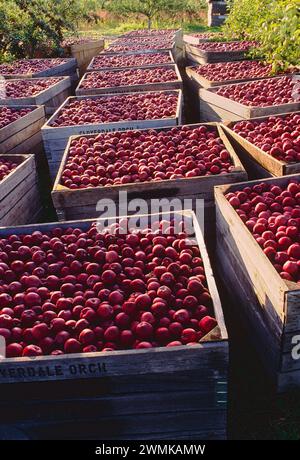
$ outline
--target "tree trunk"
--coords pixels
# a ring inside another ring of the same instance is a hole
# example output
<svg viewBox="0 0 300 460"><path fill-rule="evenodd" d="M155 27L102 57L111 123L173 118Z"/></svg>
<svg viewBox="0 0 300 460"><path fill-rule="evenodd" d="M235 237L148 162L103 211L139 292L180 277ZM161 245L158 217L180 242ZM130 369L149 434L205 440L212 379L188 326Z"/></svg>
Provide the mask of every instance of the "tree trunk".
<svg viewBox="0 0 300 460"><path fill-rule="evenodd" d="M148 29L150 30L152 26L152 18L150 17L148 17Z"/></svg>

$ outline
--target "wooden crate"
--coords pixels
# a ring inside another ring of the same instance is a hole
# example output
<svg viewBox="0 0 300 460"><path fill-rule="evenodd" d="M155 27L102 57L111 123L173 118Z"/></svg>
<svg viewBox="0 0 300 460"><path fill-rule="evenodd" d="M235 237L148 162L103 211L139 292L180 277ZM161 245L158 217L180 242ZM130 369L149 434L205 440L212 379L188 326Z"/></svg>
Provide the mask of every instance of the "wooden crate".
<svg viewBox="0 0 300 460"><path fill-rule="evenodd" d="M226 184L247 180L247 175L242 165L221 128L215 124L208 125L208 126L213 130L217 130L226 148L230 154L235 169L230 173L222 175L218 175L170 180L163 180L159 182L148 182L128 184L105 187L90 188L78 190L71 190L61 185L61 177L68 155L69 148L73 137L69 139L52 192L52 199L59 220L68 220L98 216L97 205L98 201L102 199L110 199L118 206L120 192L127 192L127 197L128 201L138 198L143 199L150 205L151 200L160 200L165 198L170 200L174 199L178 199L178 206L182 207L185 200L191 200L191 207L196 210L202 230L211 238L214 232L215 216L213 189L215 185ZM203 200L204 207L199 210L199 203L195 200ZM191 127L197 127L200 125L188 125ZM158 129L161 130L168 130L169 128Z"/></svg>
<svg viewBox="0 0 300 460"><path fill-rule="evenodd" d="M104 39L96 39L98 40L93 40L89 42L86 42L78 44L74 44L66 48L67 53L76 59L79 69L80 78L82 77L86 70L92 59L100 53L104 48Z"/></svg>
<svg viewBox="0 0 300 460"><path fill-rule="evenodd" d="M141 67L139 66L123 67L112 67L94 68L95 56L90 63L85 72L104 71L118 70L123 69L121 70L137 69ZM161 65L166 66L174 65L175 63L173 56L170 50L167 52L162 52L164 53L156 52L151 53L153 54L164 55L168 55L169 61L171 62L159 64L152 64L144 65L143 68L151 68L161 66ZM149 54L150 53L145 53L134 52L130 53L126 53L133 55ZM123 55L123 53L115 53L113 56ZM108 56L112 56L112 54L107 52ZM105 53L101 53L101 56L107 54Z"/></svg>
<svg viewBox="0 0 300 460"><path fill-rule="evenodd" d="M226 2L227 1L212 1L214 2L210 2L208 6L208 14L220 16L220 15L223 16L227 14L228 10L228 6Z"/></svg>
<svg viewBox="0 0 300 460"><path fill-rule="evenodd" d="M228 338L221 304L203 238L194 214L187 210L184 217L193 221L197 240L203 261L209 289L213 300L213 307L218 326L197 345L143 350L131 350L39 357L35 359L19 358L9 358L0 361L0 385L2 397L0 397L0 423L10 432L22 431L27 439L59 439L136 440L165 439L226 439L228 354ZM45 232L58 226L88 229L92 221L81 221L75 222L57 223L32 226L0 229L0 237L12 234L24 234L39 230Z"/></svg>
<svg viewBox="0 0 300 460"><path fill-rule="evenodd" d="M266 169L260 164L252 159L250 155L244 150L233 136L231 136L229 131L224 129L232 145L244 167L247 173L249 180L254 180L266 178L275 177L270 171ZM225 125L220 125L223 126Z"/></svg>
<svg viewBox="0 0 300 460"><path fill-rule="evenodd" d="M201 43L205 42L210 41L207 37L207 39L201 39L192 34L184 34L183 36L183 40L185 45L187 44L194 45L198 45Z"/></svg>
<svg viewBox="0 0 300 460"><path fill-rule="evenodd" d="M70 96L71 92L71 86L72 82L70 77L66 76L61 78L61 80L43 91L34 96L29 97L0 99L0 105L14 106L19 105L19 106L36 105L44 105L46 115L53 114L58 107L64 102L66 98Z"/></svg>
<svg viewBox="0 0 300 460"><path fill-rule="evenodd" d="M41 71L28 74L1 74L6 79L26 79L39 78L47 77L70 76L72 80L76 74L78 80L77 69L77 63L76 59L72 58L64 58L63 59L68 61L63 63L62 63L54 67L52 67L46 70Z"/></svg>
<svg viewBox="0 0 300 460"><path fill-rule="evenodd" d="M40 143L41 139L40 130L45 122L45 114L43 106L24 106L32 109L32 111L19 119L0 129L0 154L7 153L31 153L30 150L36 145L33 145L33 136L35 139L36 143ZM25 107L17 105L10 108L20 109ZM39 136L35 135L39 134Z"/></svg>
<svg viewBox="0 0 300 460"><path fill-rule="evenodd" d="M182 79L178 68L175 64L173 65L158 65L155 67L164 68L167 70L173 69L176 73L177 77L177 80L166 82L150 83L146 83L142 84L121 86L92 88L82 88L83 83L88 74L86 74L81 80L75 92L77 96L80 96L108 94L135 92L156 91L160 91L176 89L182 89ZM122 73L124 69L119 69L117 70L112 70L113 73ZM139 67L139 69L152 70L147 67ZM93 73L101 74L102 71L96 71Z"/></svg>
<svg viewBox="0 0 300 460"><path fill-rule="evenodd" d="M248 159L249 163L254 167L260 167L267 171L272 176L277 177L300 173L300 163L287 163L277 159L265 152L260 148L241 136L232 130L234 123L228 122L222 125L228 136L236 142L238 154ZM253 118L251 121L263 122L269 118L268 116L264 117ZM287 113L277 115L283 117L287 115Z"/></svg>
<svg viewBox="0 0 300 460"><path fill-rule="evenodd" d="M246 183L215 187L216 209L217 245L216 252L217 264L222 280L234 298L236 304L247 325L251 337L278 391L283 391L300 387L300 360L293 359L291 351L298 342L293 343L293 337L299 336L300 324L299 306L300 302L300 288L299 284L282 279L236 212L225 198L224 194L257 184L262 181L251 181ZM296 178L300 181L300 174L277 178L271 178L262 180L277 185L283 185L288 183L290 179Z"/></svg>
<svg viewBox="0 0 300 460"><path fill-rule="evenodd" d="M18 163L18 167L14 170L0 182L0 225L5 226L22 225L36 221L41 211L41 200L39 195L38 184L34 155L26 155L8 154L2 155L1 153L0 159L5 160L9 160L13 162Z"/></svg>
<svg viewBox="0 0 300 460"><path fill-rule="evenodd" d="M255 78L235 79L223 81L215 81L209 80L195 71L195 66L189 66L187 67L186 68L186 72L188 76L192 83L197 85L198 89L202 88L207 89L207 88L216 87L245 82L252 81L260 80L268 78L273 78L271 77L265 77L267 76Z"/></svg>
<svg viewBox="0 0 300 460"><path fill-rule="evenodd" d="M192 44L186 43L185 47L187 56L189 58L193 61L200 64L236 61L242 60L246 58L246 52L242 51L218 51L220 52L212 51L206 51Z"/></svg>
<svg viewBox="0 0 300 460"><path fill-rule="evenodd" d="M94 134L103 132L107 132L119 130L126 130L161 127L166 126L172 127L181 124L182 114L182 93L180 89L172 91L178 94L177 116L163 119L143 120L135 120L110 123L81 125L64 127L51 127L51 124L59 114L60 110L73 99L69 97L43 127L41 131L46 154L50 169L51 178L54 180L60 165L63 154L70 136L75 135L79 135ZM75 99L96 99L109 96L110 95L100 95L98 96L86 96L78 97Z"/></svg>
<svg viewBox="0 0 300 460"><path fill-rule="evenodd" d="M196 46L206 42L214 41L214 40L222 37L222 33L214 32L208 32L209 37L203 38L205 37L199 37L197 33L185 34L183 36L183 40L184 44L188 44ZM205 33L206 32L202 33L205 34Z"/></svg>
<svg viewBox="0 0 300 460"><path fill-rule="evenodd" d="M235 121L260 117L268 116L297 111L300 111L300 102L296 102L271 106L260 107L252 106L247 106L217 94L216 93L219 87L211 87L211 88L199 90L200 102L200 111L201 121ZM241 85L245 83L237 83L237 85ZM272 79L280 78L282 77L275 77Z"/></svg>
<svg viewBox="0 0 300 460"><path fill-rule="evenodd" d="M43 146L41 131L41 128L45 122L45 114L43 106L26 106L33 108L33 111L21 118L8 125L0 130L0 154L12 154L16 155L29 154L34 154L35 158L36 167L38 175L40 192L42 197L42 202L47 195L49 201L50 190L51 184L49 174L49 169ZM12 106L16 108L20 108L23 106Z"/></svg>
<svg viewBox="0 0 300 460"><path fill-rule="evenodd" d="M143 53L163 52L167 52L171 51L172 55L175 50L176 46L175 45L175 41L172 45L159 48L151 48L146 48L146 44L144 49L136 50L132 50L120 51L115 49L118 45L114 42L110 44L110 46L104 52L107 54L113 54L122 52L124 54L140 53L145 54Z"/></svg>

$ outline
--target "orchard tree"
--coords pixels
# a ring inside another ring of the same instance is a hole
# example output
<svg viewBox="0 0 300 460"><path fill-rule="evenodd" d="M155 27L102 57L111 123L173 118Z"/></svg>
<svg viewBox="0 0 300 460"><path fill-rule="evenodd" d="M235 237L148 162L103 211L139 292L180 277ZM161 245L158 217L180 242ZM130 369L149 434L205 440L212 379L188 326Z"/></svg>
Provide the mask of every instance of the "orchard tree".
<svg viewBox="0 0 300 460"><path fill-rule="evenodd" d="M260 0L228 0L230 11L228 18L223 28L223 30L227 38L249 39L258 41L257 47L252 53L252 57L263 57L268 63L272 64L274 72L280 70L284 70L292 66L299 66L300 58L300 15L299 0L264 0L264 3Z"/></svg>
<svg viewBox="0 0 300 460"><path fill-rule="evenodd" d="M117 13L124 14L139 14L143 15L147 18L148 22L148 28L151 29L153 19L160 13L171 12L175 12L186 11L189 2L186 0L115 0L109 5L109 9Z"/></svg>
<svg viewBox="0 0 300 460"><path fill-rule="evenodd" d="M94 14L97 7L97 0L30 0L0 0L0 60L6 59L9 54L14 57L40 57L40 55L56 55L59 51L61 42L66 31L76 33L78 21L83 19L88 20L93 20L92 14Z"/></svg>

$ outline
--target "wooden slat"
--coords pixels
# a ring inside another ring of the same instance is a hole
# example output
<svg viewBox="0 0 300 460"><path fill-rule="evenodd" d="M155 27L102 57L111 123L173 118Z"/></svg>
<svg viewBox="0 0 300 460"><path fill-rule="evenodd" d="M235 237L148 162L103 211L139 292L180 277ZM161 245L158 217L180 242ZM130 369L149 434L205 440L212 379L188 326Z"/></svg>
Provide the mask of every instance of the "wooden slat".
<svg viewBox="0 0 300 460"><path fill-rule="evenodd" d="M18 164L17 168L12 171L1 181L0 186L1 215L5 214L4 213L4 205L3 201L5 197L9 194L22 182L26 179L35 168L34 155L0 155L0 160L5 160L13 162Z"/></svg>
<svg viewBox="0 0 300 460"><path fill-rule="evenodd" d="M118 439L123 440L136 435L140 440L147 436L151 435L152 439L159 439L161 435L165 438L167 434L186 432L192 433L196 432L200 434L198 439L202 439L201 427L206 435L210 432L210 438L214 439L214 433L224 429L226 422L226 412L221 409L214 411L198 411L200 410L178 412L175 414L163 413L158 416L155 414L142 414L138 416L107 417L85 420L67 420L57 421L53 423L38 423L33 421L28 423L18 424L17 427L30 434L33 439L85 439L88 435L88 439L103 440Z"/></svg>
<svg viewBox="0 0 300 460"><path fill-rule="evenodd" d="M30 152L30 154L35 154L36 156L39 155L41 150L43 150L43 146L41 132L40 130L37 132L32 136L25 141L19 144L12 149L6 152L9 154L23 154L27 152Z"/></svg>
<svg viewBox="0 0 300 460"><path fill-rule="evenodd" d="M167 368L169 372L191 370L202 370L208 374L221 377L226 373L227 359L227 341L216 341L199 344L193 347L173 347L177 349L155 348L150 350L128 350L103 353L93 353L75 354L71 356L65 355L52 357L47 356L39 358L33 361L25 358L8 358L0 364L0 383L60 380L73 380L77 378L114 377L125 375L159 374L165 372ZM213 369L210 368L213 361Z"/></svg>
<svg viewBox="0 0 300 460"><path fill-rule="evenodd" d="M37 121L41 120L45 117L44 108L41 106L19 106L17 105L10 108L15 109L31 108L33 110L22 117L18 119L6 126L0 129L0 145L7 139L23 130Z"/></svg>
<svg viewBox="0 0 300 460"><path fill-rule="evenodd" d="M296 370L288 372L280 372L278 375L277 383L277 387L279 392L285 392L294 390L298 390L300 385L300 370Z"/></svg>
<svg viewBox="0 0 300 460"><path fill-rule="evenodd" d="M300 330L300 292L300 287L298 283L298 291L296 288L286 293L286 302L285 306L286 312L286 317L285 332L287 333L295 331ZM292 287L295 284L293 283Z"/></svg>
<svg viewBox="0 0 300 460"><path fill-rule="evenodd" d="M218 107L210 103L206 102L201 99L197 98L199 100L200 120L202 122L221 122L224 120L230 120L235 121L244 120L244 118L238 115L220 107Z"/></svg>
<svg viewBox="0 0 300 460"><path fill-rule="evenodd" d="M53 422L58 419L73 420L95 418L124 416L129 415L154 414L183 412L196 409L203 410L211 410L217 407L215 397L216 393L212 391L209 394L207 390L201 392L197 390L192 391L183 389L178 392L147 393L146 391L138 394L106 395L95 398L91 397L74 399L56 400L52 401L42 400L35 401L29 400L5 403L0 403L1 413L6 415L3 422L7 423L14 422L25 421L29 419L30 415L34 410L36 422ZM223 408L226 409L226 403Z"/></svg>
<svg viewBox="0 0 300 460"><path fill-rule="evenodd" d="M42 209L42 205L39 193L37 181L30 188L25 191L23 190L22 194L19 199L14 205L15 206L10 206L9 211L5 216L0 218L0 225L8 226L28 224L29 223L35 223L39 221L41 217Z"/></svg>
<svg viewBox="0 0 300 460"><path fill-rule="evenodd" d="M93 41L76 44L76 43L70 46L71 52L73 54L81 52L88 52L92 51L93 52L97 52L97 53L104 48L104 39L100 38L102 39L93 40Z"/></svg>
<svg viewBox="0 0 300 460"><path fill-rule="evenodd" d="M0 153L7 153L21 145L26 149L26 141L31 138L35 134L40 132L41 127L45 124L45 117L43 117L36 121L19 132L6 139L4 142L0 143ZM32 153L29 151L23 150L23 153Z"/></svg>
<svg viewBox="0 0 300 460"><path fill-rule="evenodd" d="M18 203L24 203L28 191L35 187L37 192L37 177L35 169L34 169L12 190L10 192L1 202L0 225L12 225L20 223L26 223L26 220L23 219L21 215L17 215L19 211L26 213L26 209L17 209ZM10 218L13 211L15 215L15 221Z"/></svg>

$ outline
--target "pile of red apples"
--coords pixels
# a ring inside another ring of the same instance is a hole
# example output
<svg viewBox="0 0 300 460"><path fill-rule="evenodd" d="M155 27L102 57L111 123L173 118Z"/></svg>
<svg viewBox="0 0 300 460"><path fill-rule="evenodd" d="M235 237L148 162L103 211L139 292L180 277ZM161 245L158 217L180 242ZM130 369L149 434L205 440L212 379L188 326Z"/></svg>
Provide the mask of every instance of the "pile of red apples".
<svg viewBox="0 0 300 460"><path fill-rule="evenodd" d="M237 61L220 63L210 63L200 66L191 67L196 73L206 78L207 80L215 82L224 82L230 80L249 80L264 77L268 77L271 75L272 67L271 65L266 64L261 61L249 60L245 60L241 61Z"/></svg>
<svg viewBox="0 0 300 460"><path fill-rule="evenodd" d="M67 62L66 59L58 58L51 59L24 59L18 60L10 64L0 64L0 74L9 75L21 75L32 74L47 70L51 68L56 67Z"/></svg>
<svg viewBox="0 0 300 460"><path fill-rule="evenodd" d="M197 45L198 48L204 51L211 52L229 52L238 51L242 52L244 51L248 51L256 46L257 46L257 42L253 41L243 41L221 42L216 42L210 41L212 42L204 42L199 45Z"/></svg>
<svg viewBox="0 0 300 460"><path fill-rule="evenodd" d="M101 54L96 57L93 62L92 70L97 70L103 68L111 68L134 67L141 67L151 65L167 64L172 63L169 53L141 53L139 54L121 54L111 55Z"/></svg>
<svg viewBox="0 0 300 460"><path fill-rule="evenodd" d="M295 80L289 76L282 77L266 79L237 84L221 86L216 92L217 94L247 106L264 107L286 104L300 101L300 88L297 89Z"/></svg>
<svg viewBox="0 0 300 460"><path fill-rule="evenodd" d="M252 144L261 149L265 152L278 160L288 163L300 162L300 113L291 114L293 113L282 116L269 116L265 121L250 120L242 121L235 123L232 130L247 140Z"/></svg>
<svg viewBox="0 0 300 460"><path fill-rule="evenodd" d="M172 221L157 222L149 229L124 234L122 230L127 224L124 219L107 232L99 232L95 224L84 230L71 227L63 230L60 226L47 233L36 231L22 235L12 234L0 240L0 335L6 338L7 357L54 355L84 352L105 352L123 349L148 349L161 346L195 345L216 326L217 322L213 317L213 305L199 248L194 240L188 239L184 230L176 235Z"/></svg>
<svg viewBox="0 0 300 460"><path fill-rule="evenodd" d="M29 79L4 80L6 81L1 83L1 89L3 89L0 94L0 100L12 98L20 98L33 97L61 81L63 77L59 77L55 78Z"/></svg>
<svg viewBox="0 0 300 460"><path fill-rule="evenodd" d="M154 39L152 38L150 43L149 39L144 40L140 39L136 41L130 41L122 43L114 43L109 46L106 50L106 52L111 53L120 52L143 51L147 49L151 50L170 49L172 48L174 44L173 40L163 39Z"/></svg>
<svg viewBox="0 0 300 460"><path fill-rule="evenodd" d="M34 109L23 107L25 108L17 108L6 106L0 106L0 129L10 124L26 115L32 111Z"/></svg>
<svg viewBox="0 0 300 460"><path fill-rule="evenodd" d="M178 77L174 68L170 67L152 67L154 68L120 70L114 71L100 71L87 73L81 83L79 89L106 88L111 88L121 86L143 85L157 83L164 83L177 81Z"/></svg>
<svg viewBox="0 0 300 460"><path fill-rule="evenodd" d="M216 129L201 125L197 128L179 127L164 131L157 130L117 132L88 137L78 137L71 142L67 160L61 178L61 184L71 189L80 189L92 187L119 185L131 183L150 182L223 174L230 172L234 168L229 153L226 149Z"/></svg>
<svg viewBox="0 0 300 460"><path fill-rule="evenodd" d="M229 202L235 209L266 255L270 260L282 278L300 283L300 182L297 180L289 180L285 186L263 182L253 186L247 186L236 192L228 193L226 196Z"/></svg>
<svg viewBox="0 0 300 460"><path fill-rule="evenodd" d="M10 174L13 170L17 168L18 164L11 161L10 160L2 159L0 155L0 182Z"/></svg>
<svg viewBox="0 0 300 460"><path fill-rule="evenodd" d="M135 93L131 94L101 97L93 99L76 99L62 108L51 124L52 127L61 126L68 126L114 122L136 120L140 120L161 119L176 116L178 101L178 94L171 92L148 92L150 93L138 94Z"/></svg>
<svg viewBox="0 0 300 460"><path fill-rule="evenodd" d="M175 29L139 29L141 30L137 30L131 31L125 34L124 35L123 37L127 39L129 38L132 39L142 37L173 37L176 31Z"/></svg>

